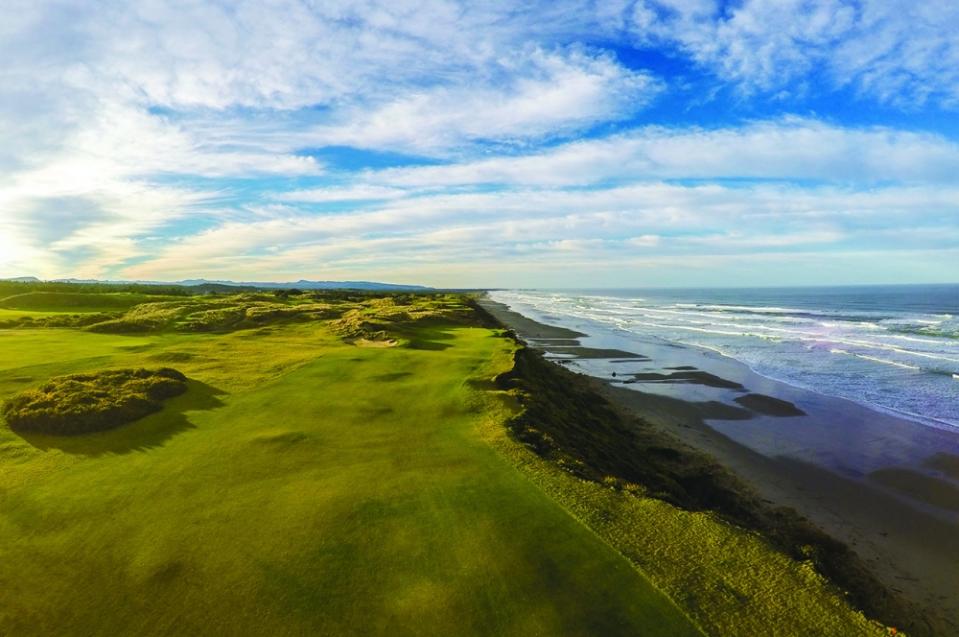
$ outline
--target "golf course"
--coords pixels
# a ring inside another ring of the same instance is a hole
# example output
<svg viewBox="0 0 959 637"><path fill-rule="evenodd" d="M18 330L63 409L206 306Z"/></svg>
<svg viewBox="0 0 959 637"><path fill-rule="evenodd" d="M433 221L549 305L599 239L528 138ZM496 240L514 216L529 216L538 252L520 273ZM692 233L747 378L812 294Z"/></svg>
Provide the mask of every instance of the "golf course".
<svg viewBox="0 0 959 637"><path fill-rule="evenodd" d="M645 494L641 487L622 489L582 479L543 459L510 435L506 424L524 410L525 397L494 382L512 369L519 343L480 318L463 295L295 294L174 295L141 291L33 291L25 284L0 299L0 401L41 401L35 391L100 379L107 370L173 370L187 387L149 406L149 414L101 430L55 434L19 427L10 417L0 424L0 635L641 635L645 636L750 635L774 621L777 635L881 635L887 630L851 607L841 592L807 565L778 552L760 537L703 512L688 512ZM134 381L148 372L123 372Z"/></svg>

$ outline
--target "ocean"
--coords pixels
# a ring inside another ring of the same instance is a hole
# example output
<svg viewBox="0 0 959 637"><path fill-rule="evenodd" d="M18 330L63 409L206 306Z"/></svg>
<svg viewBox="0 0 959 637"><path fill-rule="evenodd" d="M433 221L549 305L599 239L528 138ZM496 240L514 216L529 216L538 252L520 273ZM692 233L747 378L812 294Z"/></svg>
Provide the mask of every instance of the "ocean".
<svg viewBox="0 0 959 637"><path fill-rule="evenodd" d="M959 285L901 285L887 286L728 289L508 290L491 292L491 297L534 319L579 330L593 337L634 345L635 351L642 353L644 345L674 345L709 350L741 362L760 375L824 395L844 398L930 426L954 431L959 430Z"/></svg>

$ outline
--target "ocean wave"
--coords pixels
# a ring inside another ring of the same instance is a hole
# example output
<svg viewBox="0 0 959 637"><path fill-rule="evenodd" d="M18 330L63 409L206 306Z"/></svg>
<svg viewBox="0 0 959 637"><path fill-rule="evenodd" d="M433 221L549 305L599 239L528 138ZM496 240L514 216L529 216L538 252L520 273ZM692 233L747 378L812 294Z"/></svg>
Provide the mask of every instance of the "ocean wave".
<svg viewBox="0 0 959 637"><path fill-rule="evenodd" d="M807 318L825 318L843 321L858 321L866 319L877 320L895 318L887 312L882 312L870 310L857 311L847 310L815 310L783 307L711 304L675 303L675 307L687 309L697 309L704 312L757 314L764 315L780 315Z"/></svg>
<svg viewBox="0 0 959 637"><path fill-rule="evenodd" d="M799 308L788 303L745 304L739 303L686 302L681 298L645 296L645 300L615 296L576 296L523 293L499 299L531 310L542 321L544 312L561 318L561 324L601 338L634 339L638 343L658 343L711 351L742 362L761 375L825 394L839 396L894 413L907 415L932 426L959 426L959 347L959 312L943 312L950 301L937 307L926 297L907 299L909 305L814 306L814 298L798 300Z"/></svg>
<svg viewBox="0 0 959 637"><path fill-rule="evenodd" d="M620 312L613 314L592 310L584 312L566 311L581 318L604 321L622 329L646 327L669 331L676 330L721 336L761 338L765 340L822 343L853 346L873 350L886 351L909 357L917 357L959 364L959 351L933 352L916 348L908 348L897 342L885 342L883 338L898 339L910 339L906 342L937 346L941 344L931 339L915 339L899 335L870 333L861 335L853 333L824 333L809 329L800 329L753 323L718 322L714 320L704 320L682 317L671 317L668 323L656 319L666 318L650 312L646 308L632 314Z"/></svg>
<svg viewBox="0 0 959 637"><path fill-rule="evenodd" d="M684 320L682 324L625 319L620 325L640 325L668 330L672 329L727 336L735 336L752 337L775 340L791 340L803 342L829 343L843 345L848 345L897 353L903 355L959 363L959 351L955 351L956 356L950 356L951 351L937 352L906 348L897 343L884 342L880 340L880 335L870 334L868 339L858 338L856 334L829 334L803 330L788 329L766 325ZM926 344L939 345L935 341ZM717 329L722 327L731 328L727 330ZM890 339L897 335L888 335Z"/></svg>
<svg viewBox="0 0 959 637"><path fill-rule="evenodd" d="M868 321L849 322L817 321L793 317L785 317L791 320L788 326L781 325L777 316L775 324L756 322L757 315L738 315L730 313L721 314L723 321L703 313L643 306L632 308L617 305L613 307L593 307L578 315L584 318L596 318L601 315L628 319L632 317L662 321L668 318L669 326L658 322L659 327L711 326L726 327L741 331L745 336L753 332L773 332L779 335L825 340L836 338L846 339L864 337L873 339L868 341L860 340L853 344L902 351L923 351L922 348L905 349L899 341L940 348L945 346L939 335L950 337L959 336L959 331L947 330L931 331L924 328L906 328L901 325L891 326ZM920 319L896 319L901 322ZM840 331L823 333L822 329ZM726 333L723 329L716 333Z"/></svg>
<svg viewBox="0 0 959 637"><path fill-rule="evenodd" d="M681 316L699 317L709 320L715 320L717 315L729 320L735 320L739 314L730 312L720 313L670 309L659 307L641 306L634 310ZM792 323L797 322L808 322L811 320L807 318L783 315L779 316L767 315L761 315L766 320L773 320ZM757 314L747 314L740 316L744 320L756 320Z"/></svg>
<svg viewBox="0 0 959 637"><path fill-rule="evenodd" d="M959 328L952 328L952 327L945 329L928 326L930 327L895 327L887 328L889 331L901 334L940 338L942 339L959 340Z"/></svg>
<svg viewBox="0 0 959 637"><path fill-rule="evenodd" d="M862 359L902 368L918 371L922 371L921 366L911 365L864 354L851 352L849 351L837 348L831 348L830 353L847 355Z"/></svg>

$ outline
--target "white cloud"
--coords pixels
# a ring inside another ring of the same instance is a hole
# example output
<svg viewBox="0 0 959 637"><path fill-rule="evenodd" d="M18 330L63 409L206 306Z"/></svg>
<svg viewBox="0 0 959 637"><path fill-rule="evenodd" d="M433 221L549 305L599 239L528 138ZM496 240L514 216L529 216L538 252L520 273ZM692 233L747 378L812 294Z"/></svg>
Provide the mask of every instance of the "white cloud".
<svg viewBox="0 0 959 637"><path fill-rule="evenodd" d="M40 149L22 159L18 170L9 170L0 177L0 222L19 247L18 252L33 255L33 271L103 276L112 267L142 253L134 239L208 205L221 195L200 189L159 183L163 176L208 177L239 176L247 177L267 174L318 175L323 168L311 158L275 154L223 151L204 147L177 126L123 105L103 104L100 111L67 133L59 146Z"/></svg>
<svg viewBox="0 0 959 637"><path fill-rule="evenodd" d="M408 190L378 186L357 185L359 186L317 188L284 192L277 195L277 199L282 201L314 203L392 199L407 196Z"/></svg>
<svg viewBox="0 0 959 637"><path fill-rule="evenodd" d="M542 152L436 166L391 169L367 175L373 181L405 187L432 187L470 184L569 185L588 185L608 180L745 178L756 179L852 181L916 181L953 183L959 171L959 144L936 135L902 131L881 127L850 129L808 119L790 118L716 130L649 127L613 137L572 142Z"/></svg>
<svg viewBox="0 0 959 637"><path fill-rule="evenodd" d="M458 146L470 141L520 142L570 133L601 122L620 119L633 114L651 101L662 89L649 74L627 70L608 55L598 55L577 49L559 54L536 49L517 56L497 61L497 71L492 78L479 78L468 85L412 90L398 99L370 110L365 107L345 112L331 123L308 131L305 138L318 145L347 145L368 148L397 148L427 153Z"/></svg>
<svg viewBox="0 0 959 637"><path fill-rule="evenodd" d="M644 235L632 237L626 240L627 244L634 247L645 248L652 248L661 244L662 237L658 235L648 234L644 234Z"/></svg>
<svg viewBox="0 0 959 637"><path fill-rule="evenodd" d="M959 28L959 4L948 0L917 2L907 0L747 0L722 12L718 0L639 0L632 14L633 37L645 44L666 43L674 45L698 63L714 70L719 77L737 82L748 91L777 91L821 74L836 87L851 85L869 97L906 107L933 99L948 107L959 104L959 40L954 36Z"/></svg>
<svg viewBox="0 0 959 637"><path fill-rule="evenodd" d="M390 201L361 212L316 216L290 211L287 217L231 222L169 245L154 258L124 270L130 278L164 278L188 276L190 271L213 277L239 271L250 277L257 272L281 278L300 271L318 276L331 271L367 277L417 263L432 263L438 269L423 281L442 285L449 268L464 263L497 261L499 267L521 268L530 259L554 260L559 253L573 254L583 268L620 264L623 268L640 256L684 255L692 257L791 250L805 246L827 251L823 255L858 249L857 237L872 234L872 246L884 245L893 252L902 247L893 235L879 237L885 227L943 225L943 219L954 218L959 190L916 187L887 187L865 190L832 187L806 188L782 185L722 186L717 185L683 186L658 182L595 190L543 190L431 195ZM959 228L947 222L939 237L959 237ZM507 284L494 278L484 285Z"/></svg>

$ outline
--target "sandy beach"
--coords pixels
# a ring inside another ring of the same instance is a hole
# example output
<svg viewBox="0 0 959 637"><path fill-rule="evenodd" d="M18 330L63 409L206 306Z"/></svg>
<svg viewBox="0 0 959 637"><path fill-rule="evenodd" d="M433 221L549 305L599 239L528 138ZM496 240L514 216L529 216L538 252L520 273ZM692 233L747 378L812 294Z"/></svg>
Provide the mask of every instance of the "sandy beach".
<svg viewBox="0 0 959 637"><path fill-rule="evenodd" d="M948 634L959 635L959 494L948 478L955 478L959 464L959 440L950 432L932 429L841 399L827 397L762 378L734 361L710 360L709 369L703 369L703 359L652 347L632 352L613 343L595 343L580 332L539 322L513 312L506 306L484 298L481 306L531 347L573 371L593 370L593 388L619 409L654 426L692 448L709 455L734 474L768 504L793 508L829 535L850 546L886 586L921 607L928 618ZM611 372L597 372L589 363L602 358Z"/></svg>

